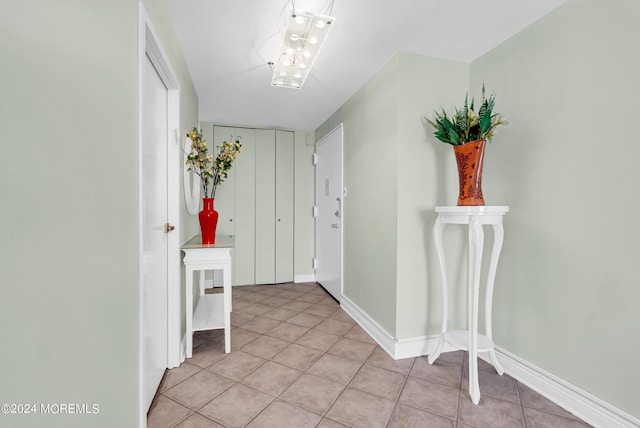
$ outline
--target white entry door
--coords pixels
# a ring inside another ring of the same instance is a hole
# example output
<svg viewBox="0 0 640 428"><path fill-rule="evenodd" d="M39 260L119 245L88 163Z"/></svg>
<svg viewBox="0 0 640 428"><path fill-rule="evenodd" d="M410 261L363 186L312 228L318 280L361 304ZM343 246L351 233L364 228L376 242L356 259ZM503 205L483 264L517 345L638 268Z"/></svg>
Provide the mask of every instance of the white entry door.
<svg viewBox="0 0 640 428"><path fill-rule="evenodd" d="M343 230L342 226L343 204L343 132L341 124L316 144L316 204L317 208L316 229L316 254L317 262L316 279L336 300L340 301L342 294L342 248Z"/></svg>
<svg viewBox="0 0 640 428"><path fill-rule="evenodd" d="M165 226L168 216L167 185L168 91L148 57L146 57L142 78L142 217L143 320L142 333L144 399L146 413L156 392L168 363L168 241Z"/></svg>

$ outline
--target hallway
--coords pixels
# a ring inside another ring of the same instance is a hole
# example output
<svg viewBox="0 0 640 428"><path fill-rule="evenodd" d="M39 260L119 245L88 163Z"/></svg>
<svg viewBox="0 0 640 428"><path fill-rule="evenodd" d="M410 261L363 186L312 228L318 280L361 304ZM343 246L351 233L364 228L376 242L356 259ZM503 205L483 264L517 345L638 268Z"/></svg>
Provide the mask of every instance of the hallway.
<svg viewBox="0 0 640 428"><path fill-rule="evenodd" d="M485 427L532 428L589 427L585 423L507 375L498 376L491 366L479 360L481 396L480 406L474 406L469 400L466 361L462 352L443 354L432 367L424 357L394 361L358 326L320 286L314 283L286 284L237 287L233 288L232 353L224 354L223 329L194 334L194 355L178 368L167 371L148 416L148 427L279 427L447 427L452 428Z"/></svg>

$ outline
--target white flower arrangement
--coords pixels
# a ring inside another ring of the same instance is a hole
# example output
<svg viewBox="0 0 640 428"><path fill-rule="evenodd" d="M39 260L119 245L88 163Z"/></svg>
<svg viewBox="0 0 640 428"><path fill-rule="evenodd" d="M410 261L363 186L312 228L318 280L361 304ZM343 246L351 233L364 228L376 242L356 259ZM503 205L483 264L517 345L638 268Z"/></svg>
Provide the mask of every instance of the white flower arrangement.
<svg viewBox="0 0 640 428"><path fill-rule="evenodd" d="M225 141L218 146L218 155L214 161L213 156L207 154L208 151L206 141L202 137L202 133L196 128L192 128L186 135L192 140L191 150L187 154L186 164L189 165L188 170L197 174L201 179L205 198L214 198L218 185L226 179L231 168L238 154L242 153L239 137L235 137L231 136L230 141Z"/></svg>

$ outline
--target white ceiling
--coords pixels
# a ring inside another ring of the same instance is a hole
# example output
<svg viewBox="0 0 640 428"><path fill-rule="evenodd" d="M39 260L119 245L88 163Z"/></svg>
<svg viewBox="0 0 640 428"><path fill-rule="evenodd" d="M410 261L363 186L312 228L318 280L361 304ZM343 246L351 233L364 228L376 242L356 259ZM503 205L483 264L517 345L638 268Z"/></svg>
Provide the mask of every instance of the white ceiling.
<svg viewBox="0 0 640 428"><path fill-rule="evenodd" d="M295 129L316 129L348 99L398 51L403 51L465 62L471 62L567 0L335 0L332 13L336 21L302 89L277 88L270 85L271 73L267 63L275 60L281 40L280 32L286 14L291 11L291 0L165 0L180 44L198 94L200 120L224 124ZM295 9L315 12L327 12L331 0L296 0Z"/></svg>

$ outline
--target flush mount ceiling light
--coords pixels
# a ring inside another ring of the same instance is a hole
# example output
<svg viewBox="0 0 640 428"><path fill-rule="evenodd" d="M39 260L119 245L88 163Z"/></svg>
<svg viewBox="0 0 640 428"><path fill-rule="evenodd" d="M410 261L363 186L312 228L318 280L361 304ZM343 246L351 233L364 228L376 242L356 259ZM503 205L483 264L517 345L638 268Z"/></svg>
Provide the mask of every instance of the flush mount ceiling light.
<svg viewBox="0 0 640 428"><path fill-rule="evenodd" d="M287 17L282 44L278 53L278 57L273 66L272 86L300 89L305 81L314 62L335 20L333 17L309 12L294 11Z"/></svg>

